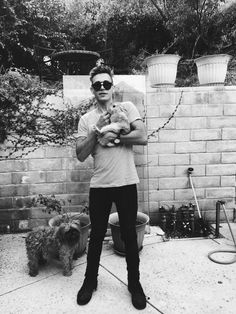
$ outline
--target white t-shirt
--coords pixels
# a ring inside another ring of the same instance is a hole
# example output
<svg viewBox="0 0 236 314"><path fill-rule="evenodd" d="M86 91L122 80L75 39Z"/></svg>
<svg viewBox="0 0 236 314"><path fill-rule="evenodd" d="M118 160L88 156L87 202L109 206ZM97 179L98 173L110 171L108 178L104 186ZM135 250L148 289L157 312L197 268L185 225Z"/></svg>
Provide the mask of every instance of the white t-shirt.
<svg viewBox="0 0 236 314"><path fill-rule="evenodd" d="M135 165L134 160L132 145L124 145L120 144L116 146L112 147L104 147L97 143L92 154L94 161L94 172L90 183L90 187L95 188L116 187L138 183L139 181ZM78 126L78 137L82 137L87 136L90 131L91 131L92 125L96 124L101 114L96 108L81 117ZM137 109L132 102L123 102L122 105L126 108L129 121L131 123L138 119L141 119L140 115Z"/></svg>

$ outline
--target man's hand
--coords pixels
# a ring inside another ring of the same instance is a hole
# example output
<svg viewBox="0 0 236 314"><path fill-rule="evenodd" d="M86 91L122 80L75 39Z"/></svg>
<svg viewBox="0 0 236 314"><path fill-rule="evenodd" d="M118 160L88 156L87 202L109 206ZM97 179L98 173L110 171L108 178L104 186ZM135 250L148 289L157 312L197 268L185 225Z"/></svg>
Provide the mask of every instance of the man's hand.
<svg viewBox="0 0 236 314"><path fill-rule="evenodd" d="M96 122L96 126L99 130L100 129L104 126L109 124L110 122L110 114L108 112L104 112L106 113L101 114L97 123Z"/></svg>
<svg viewBox="0 0 236 314"><path fill-rule="evenodd" d="M102 135L98 135L98 140L99 144L103 146L107 146L107 144L114 141L114 139L118 138L117 137L117 134L113 132L107 132L106 134Z"/></svg>

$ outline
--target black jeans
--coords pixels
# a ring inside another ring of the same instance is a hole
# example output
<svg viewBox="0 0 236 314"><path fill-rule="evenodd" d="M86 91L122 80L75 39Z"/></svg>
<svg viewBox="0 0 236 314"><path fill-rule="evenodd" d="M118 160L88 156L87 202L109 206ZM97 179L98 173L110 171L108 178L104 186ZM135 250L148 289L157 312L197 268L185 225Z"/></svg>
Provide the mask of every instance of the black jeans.
<svg viewBox="0 0 236 314"><path fill-rule="evenodd" d="M115 202L119 218L121 233L121 237L125 245L128 276L128 281L139 280L139 256L136 231L136 221L138 205L137 204L137 188L135 184L132 185L129 185L120 187L106 188L91 188L89 196L89 209L91 224L91 229L87 260L87 266L85 276L89 279L93 280L97 278L100 258L104 238L107 230L107 226L111 208L113 202Z"/></svg>

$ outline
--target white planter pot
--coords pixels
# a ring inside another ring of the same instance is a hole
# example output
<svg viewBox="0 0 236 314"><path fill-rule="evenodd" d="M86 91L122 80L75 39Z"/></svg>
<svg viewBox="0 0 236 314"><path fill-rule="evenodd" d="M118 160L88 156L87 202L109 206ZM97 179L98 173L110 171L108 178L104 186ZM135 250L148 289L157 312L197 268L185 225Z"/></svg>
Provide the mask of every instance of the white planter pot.
<svg viewBox="0 0 236 314"><path fill-rule="evenodd" d="M227 67L228 63L231 58L231 56L226 54L219 54L217 55L208 55L200 57L196 59L195 60L196 65L197 65L198 77L200 85L224 85L226 75L227 71Z"/></svg>
<svg viewBox="0 0 236 314"><path fill-rule="evenodd" d="M177 66L179 61L181 57L177 55L173 54L161 54L157 55L151 56L145 59L145 64L147 65L148 69L148 78L150 82L151 87L174 87L177 73Z"/></svg>

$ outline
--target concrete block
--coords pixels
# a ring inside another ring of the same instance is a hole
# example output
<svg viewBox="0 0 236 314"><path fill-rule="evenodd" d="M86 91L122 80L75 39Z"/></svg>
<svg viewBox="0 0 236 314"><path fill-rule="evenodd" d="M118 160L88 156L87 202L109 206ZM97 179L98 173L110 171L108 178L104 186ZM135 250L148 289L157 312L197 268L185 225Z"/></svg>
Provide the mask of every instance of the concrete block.
<svg viewBox="0 0 236 314"><path fill-rule="evenodd" d="M46 146L45 149L45 154L46 158L58 158L62 157L67 158L71 158L72 156L72 150L76 150L75 149L69 146Z"/></svg>
<svg viewBox="0 0 236 314"><path fill-rule="evenodd" d="M224 115L227 116L229 115L236 116L236 105L235 107L236 99L234 103L235 104L224 104Z"/></svg>
<svg viewBox="0 0 236 314"><path fill-rule="evenodd" d="M0 185L8 185L12 183L12 177L11 173L1 173L0 176Z"/></svg>
<svg viewBox="0 0 236 314"><path fill-rule="evenodd" d="M205 104L194 104L196 105L192 105L190 106L191 110L191 115L189 116L196 117L205 117L206 115L206 109L207 105Z"/></svg>
<svg viewBox="0 0 236 314"><path fill-rule="evenodd" d="M203 115L208 116L223 116L223 105L221 104L214 104L209 103L208 105L207 103L205 110L205 114Z"/></svg>
<svg viewBox="0 0 236 314"><path fill-rule="evenodd" d="M149 174L149 178L154 178L169 177L173 177L174 175L174 166L153 166L155 167L149 166L148 169Z"/></svg>
<svg viewBox="0 0 236 314"><path fill-rule="evenodd" d="M165 118L169 118L173 113L174 112L176 107L175 105L167 104L165 105L160 105L159 110L159 117Z"/></svg>
<svg viewBox="0 0 236 314"><path fill-rule="evenodd" d="M229 151L227 152L232 152L236 151L236 140L224 140L220 141L211 141L207 142L207 152L224 152Z"/></svg>
<svg viewBox="0 0 236 314"><path fill-rule="evenodd" d="M146 165L153 167L154 166L158 166L158 155L148 155L148 160L146 160Z"/></svg>
<svg viewBox="0 0 236 314"><path fill-rule="evenodd" d="M67 172L67 181L78 182L89 182L91 178L92 173L91 171L81 170L72 170Z"/></svg>
<svg viewBox="0 0 236 314"><path fill-rule="evenodd" d="M234 175L229 176L231 175L227 176L221 176L221 185L222 187L226 186L230 186L232 187L236 186L236 176Z"/></svg>
<svg viewBox="0 0 236 314"><path fill-rule="evenodd" d="M176 97L175 92L168 92L170 93L162 92L157 92L152 89L151 92L146 93L147 107L151 106L168 105L175 104L176 100Z"/></svg>
<svg viewBox="0 0 236 314"><path fill-rule="evenodd" d="M62 164L61 159L51 158L53 159L35 159L29 160L29 170L31 171L40 170L38 171L49 170L61 170L62 168Z"/></svg>
<svg viewBox="0 0 236 314"><path fill-rule="evenodd" d="M233 164L226 164L220 165L222 164L210 165L206 165L206 174L207 176L216 175L221 175L219 176L226 175L235 175L236 171L236 165L235 163Z"/></svg>
<svg viewBox="0 0 236 314"><path fill-rule="evenodd" d="M147 125L148 133L152 132L151 131L159 129L159 128L164 126L168 119L166 118L156 118L148 117L147 120ZM175 118L172 118L169 123L165 125L165 129L175 129Z"/></svg>
<svg viewBox="0 0 236 314"><path fill-rule="evenodd" d="M174 153L175 151L175 143L165 143L161 142L163 143L148 143L148 156L149 154L152 155L159 154Z"/></svg>
<svg viewBox="0 0 236 314"><path fill-rule="evenodd" d="M204 104L209 102L209 95L207 91L195 90L191 90L191 91L183 93L183 104Z"/></svg>
<svg viewBox="0 0 236 314"><path fill-rule="evenodd" d="M20 196L18 197L13 197L13 207L16 208L20 208L20 209L24 208L28 208L32 207L32 198L27 196Z"/></svg>
<svg viewBox="0 0 236 314"><path fill-rule="evenodd" d="M235 127L235 117L233 116L222 116L220 117L208 117L207 120L207 127L210 128L231 128Z"/></svg>
<svg viewBox="0 0 236 314"><path fill-rule="evenodd" d="M225 94L226 98L225 103L230 104L234 104L236 103L235 98L236 100L236 93L235 86L231 86L230 89L228 86L228 89L226 91L226 96Z"/></svg>
<svg viewBox="0 0 236 314"><path fill-rule="evenodd" d="M176 189L175 192L174 199L177 200L194 200L194 197L192 189ZM205 196L205 191L204 189L196 188L195 190L197 198L198 199L203 199Z"/></svg>
<svg viewBox="0 0 236 314"><path fill-rule="evenodd" d="M3 185L5 186L0 186L0 197L5 197L22 196L20 195L24 196L28 195L28 185Z"/></svg>
<svg viewBox="0 0 236 314"><path fill-rule="evenodd" d="M198 141L193 141L195 142L177 142L176 145L176 153L184 153L201 152L205 152L206 150L206 143L202 141L196 142Z"/></svg>
<svg viewBox="0 0 236 314"><path fill-rule="evenodd" d="M221 200L221 197L216 193L217 194L216 198L208 198L201 200L200 198L199 203L200 210L207 211L207 212L211 210L213 211L213 216L211 217L213 221L215 221L216 213L216 202L219 200ZM226 203L227 208L234 206L234 203L232 203L232 198L223 198L223 199ZM205 214L205 212L203 216L204 218Z"/></svg>
<svg viewBox="0 0 236 314"><path fill-rule="evenodd" d="M45 149L42 145L41 147L37 148L35 151L31 152L22 158L25 159L31 159L38 158L36 159L40 158L44 158L45 156Z"/></svg>
<svg viewBox="0 0 236 314"><path fill-rule="evenodd" d="M3 172L8 172L27 171L28 169L28 161L26 160L21 160L15 159L17 160L0 160L0 171Z"/></svg>
<svg viewBox="0 0 236 314"><path fill-rule="evenodd" d="M159 156L159 164L160 166L167 165L189 165L190 159L190 158L189 154L163 154Z"/></svg>
<svg viewBox="0 0 236 314"><path fill-rule="evenodd" d="M148 118L153 117L153 118L156 117L160 117L160 106L158 105L148 105L146 108L146 117L150 117Z"/></svg>
<svg viewBox="0 0 236 314"><path fill-rule="evenodd" d="M187 177L177 177L173 178L160 178L159 181L159 189L162 190L176 189L187 188L189 187L189 181Z"/></svg>
<svg viewBox="0 0 236 314"><path fill-rule="evenodd" d="M186 142L190 140L190 130L161 130L159 134L159 141L160 143L165 142Z"/></svg>
<svg viewBox="0 0 236 314"><path fill-rule="evenodd" d="M191 154L190 158L191 160L191 164L195 165L196 164L200 165L203 164L219 164L221 161L221 153L194 153L196 154Z"/></svg>
<svg viewBox="0 0 236 314"><path fill-rule="evenodd" d="M140 179L140 183L138 184L138 188L141 192L143 191L158 190L159 186L159 182L157 178L148 178L150 179L144 178L146 179Z"/></svg>
<svg viewBox="0 0 236 314"><path fill-rule="evenodd" d="M222 163L235 163L236 161L236 152L223 152L222 155Z"/></svg>
<svg viewBox="0 0 236 314"><path fill-rule="evenodd" d="M68 194L72 194L79 193L77 194L83 193L87 193L89 190L89 183L82 182L80 183L76 182L72 182L72 183L69 182L65 184L66 190L65 192Z"/></svg>
<svg viewBox="0 0 236 314"><path fill-rule="evenodd" d="M11 197L1 197L0 200L0 210L5 209L11 209L13 206L13 198ZM0 212L0 218L1 216L1 210Z"/></svg>
<svg viewBox="0 0 236 314"><path fill-rule="evenodd" d="M217 199L226 198L234 198L235 196L235 188L233 187L220 187L218 188L207 188L206 191L206 198L219 198Z"/></svg>
<svg viewBox="0 0 236 314"><path fill-rule="evenodd" d="M68 199L66 200L70 200L70 204L74 206L77 205L85 205L87 203L88 205L88 193L82 193L78 194L64 194L57 197L62 197Z"/></svg>
<svg viewBox="0 0 236 314"><path fill-rule="evenodd" d="M223 140L227 139L232 140L236 140L236 128L223 128L222 133L222 138Z"/></svg>
<svg viewBox="0 0 236 314"><path fill-rule="evenodd" d="M207 176L201 177L197 176L193 178L192 179L195 188L200 187L198 188L205 187L219 187L220 185L220 176Z"/></svg>
<svg viewBox="0 0 236 314"><path fill-rule="evenodd" d="M65 170L60 170L62 171L47 171L46 174L46 181L47 183L54 182L65 182L67 178L67 174Z"/></svg>
<svg viewBox="0 0 236 314"><path fill-rule="evenodd" d="M229 92L227 92L224 90L215 90L217 89L209 91L209 103L212 104L223 104L227 102L227 95L229 95Z"/></svg>
<svg viewBox="0 0 236 314"><path fill-rule="evenodd" d="M48 195L57 194L61 194L65 192L63 183L55 183L56 182L52 183L34 184L29 185L29 195L33 195L44 194Z"/></svg>
<svg viewBox="0 0 236 314"><path fill-rule="evenodd" d="M189 167L192 167L192 162L191 165L185 166L183 166L179 165L175 166L175 176L178 177L188 176L188 174L187 172ZM204 176L205 174L205 165L194 165L194 170L192 174L193 178L195 176Z"/></svg>
<svg viewBox="0 0 236 314"><path fill-rule="evenodd" d="M175 111L175 116L178 117L191 117L193 115L192 112L192 108L191 106L187 104L188 105L184 104L181 104L177 109L176 113ZM172 110L171 114L173 112Z"/></svg>
<svg viewBox="0 0 236 314"><path fill-rule="evenodd" d="M150 191L149 194L149 200L152 202L164 201L173 200L174 198L174 191L172 190L161 190L157 191Z"/></svg>
<svg viewBox="0 0 236 314"><path fill-rule="evenodd" d="M186 117L176 117L176 129L190 130L193 129L201 129L206 128L207 124L207 118L205 117L190 117L186 119Z"/></svg>
<svg viewBox="0 0 236 314"><path fill-rule="evenodd" d="M207 140L220 140L221 138L221 129L200 129L202 130L196 129L198 130L191 130L191 139L192 141ZM236 140L236 135L235 138Z"/></svg>
<svg viewBox="0 0 236 314"><path fill-rule="evenodd" d="M20 172L12 173L12 183L15 184L24 184L41 183L46 182L46 173L43 171L30 171L26 172Z"/></svg>

